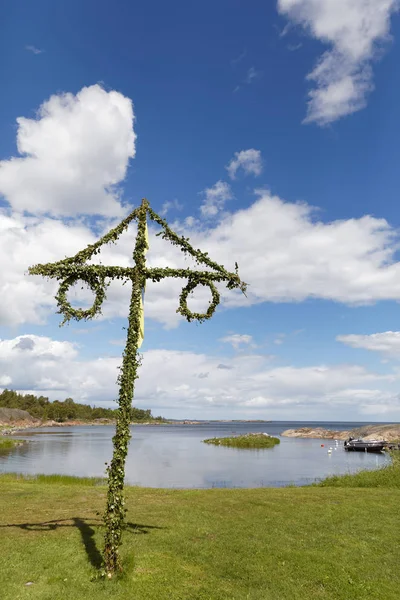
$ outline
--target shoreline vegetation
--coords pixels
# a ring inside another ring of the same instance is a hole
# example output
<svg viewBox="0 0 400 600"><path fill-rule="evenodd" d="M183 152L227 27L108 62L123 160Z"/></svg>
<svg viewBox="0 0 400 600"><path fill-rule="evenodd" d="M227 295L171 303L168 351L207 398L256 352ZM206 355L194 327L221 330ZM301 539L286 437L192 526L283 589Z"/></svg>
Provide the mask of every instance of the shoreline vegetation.
<svg viewBox="0 0 400 600"><path fill-rule="evenodd" d="M25 442L22 440L15 439L8 437L3 437L0 433L0 452L10 450L16 447L23 445Z"/></svg>
<svg viewBox="0 0 400 600"><path fill-rule="evenodd" d="M115 425L117 409L104 408L75 403L71 397L63 401L56 400L52 402L46 397L38 397L31 394L22 394L6 389L0 393L0 434L9 435L28 429L42 427L90 426ZM203 421L193 420L168 420L161 416L154 417L149 409L141 409L132 407L131 414L131 425L195 425L219 422L228 423L246 422L251 423L268 423L272 421L258 420L207 420Z"/></svg>
<svg viewBox="0 0 400 600"><path fill-rule="evenodd" d="M144 487L136 485L126 484L126 488L134 490L145 490L151 494L161 492L181 494L200 492L212 494L222 489L225 493L249 492L255 490L264 490L265 492L273 490L292 490L334 487L373 488L383 488L400 489L400 454L391 451L392 461L378 468L371 469L362 469L356 473L329 476L325 478L306 485L297 486L289 485L285 487L231 488L208 488L201 490L194 488L181 488L177 489L167 488ZM57 474L30 474L6 472L0 474L0 489L5 485L14 483L35 484L79 485L93 487L106 486L107 478L78 476ZM18 442L7 437L6 441Z"/></svg>
<svg viewBox="0 0 400 600"><path fill-rule="evenodd" d="M106 425L115 424L118 409L104 408L77 403L71 398L61 401L56 400L51 403L47 397L41 396L37 397L32 394L21 394L12 390L5 389L0 394L0 434L9 435L27 429L41 427L56 427L86 425ZM131 407L131 418L132 424L161 424L167 421L161 416L154 417L149 409L142 409Z"/></svg>
<svg viewBox="0 0 400 600"><path fill-rule="evenodd" d="M100 516L107 488L104 481L97 479L56 476L25 477L10 474L0 475L0 542L2 549L2 565L0 583L4 600L25 597L27 584L31 599L74 600L81 597L87 600L122 600L131 596L139 600L178 600L182 598L227 600L238 599L264 600L270 598L305 600L319 598L339 600L377 598L398 599L400 548L398 541L398 508L400 497L400 460L394 456L392 464L377 470L331 478L307 487L190 490L169 490L126 486L127 527L121 552L124 569L123 574L110 581L95 578L101 567L103 528Z"/></svg>
<svg viewBox="0 0 400 600"><path fill-rule="evenodd" d="M280 443L279 439L264 433L249 433L242 435L229 437L213 438L203 440L204 443L219 446L229 447L243 449L260 449L271 448Z"/></svg>

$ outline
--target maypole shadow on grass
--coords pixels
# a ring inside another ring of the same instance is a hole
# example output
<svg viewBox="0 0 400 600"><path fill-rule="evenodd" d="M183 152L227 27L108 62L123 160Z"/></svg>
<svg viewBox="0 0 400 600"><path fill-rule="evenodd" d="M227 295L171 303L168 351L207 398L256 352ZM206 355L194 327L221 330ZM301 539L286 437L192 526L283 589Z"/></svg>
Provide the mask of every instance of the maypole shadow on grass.
<svg viewBox="0 0 400 600"><path fill-rule="evenodd" d="M119 392L116 432L113 438L113 454L111 462L107 468L108 478L108 488L106 510L104 516L105 527L104 572L110 577L121 568L119 553L125 514L123 488L124 490L125 464L130 436L131 411L135 382L140 361L138 350L142 344L144 331L143 295L147 279L156 282L168 277L187 279L187 284L182 290L177 311L189 321L195 320L202 322L212 317L220 301L220 295L214 283L225 282L228 289L239 289L245 294L246 284L239 279L237 263L235 273L229 272L222 266L211 260L206 252L194 249L189 243L189 238L179 236L171 230L166 221L152 210L147 200L143 199L142 204L117 226L95 243L73 256L54 263L35 265L29 269L29 273L55 279L60 282L56 297L59 313L64 316L61 325L71 320L89 320L100 314L102 304L106 297L107 279L131 280L132 286L128 320L127 338L118 380ZM181 251L192 256L198 265L206 265L210 270L199 271L189 269L147 268L145 255L148 249L147 216L163 228L157 235L179 247ZM134 267L124 267L87 264L100 250L104 244L115 242L132 221L137 221L138 229L133 255ZM95 295L93 306L89 309L73 308L67 297L68 289L78 282L85 282ZM195 313L189 310L187 303L188 296L199 284L210 288L212 299L205 313Z"/></svg>

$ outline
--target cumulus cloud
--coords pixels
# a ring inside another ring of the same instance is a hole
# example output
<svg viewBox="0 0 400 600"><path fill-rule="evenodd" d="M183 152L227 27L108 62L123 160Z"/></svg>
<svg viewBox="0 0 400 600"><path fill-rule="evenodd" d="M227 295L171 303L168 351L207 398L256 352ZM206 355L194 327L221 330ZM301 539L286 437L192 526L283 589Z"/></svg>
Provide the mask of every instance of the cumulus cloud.
<svg viewBox="0 0 400 600"><path fill-rule="evenodd" d="M78 221L67 223L59 220L46 218L38 219L24 217L15 214L10 216L0 209L0 325L16 325L24 323L43 323L47 315L54 312L56 307L54 298L58 285L52 280L48 281L40 277L27 275L28 267L36 263L53 262L74 254L92 242L117 222L103 222L103 229L96 236L88 226ZM159 321L168 326L176 326L180 319L176 311L179 301L179 295L185 281L167 280L156 284L148 281L145 302L145 316ZM108 265L133 266L132 253L137 227L131 225L116 244L103 247L100 255L96 256L93 262L101 262ZM149 266L188 266L181 252L154 234L154 229L150 226L150 251L147 256ZM130 294L130 286L115 281L109 287L101 318L126 317ZM92 294L86 288L82 290L78 284L70 290L69 297L75 304L88 307L93 301ZM207 305L209 294L208 289L200 289L189 301L193 310L201 312Z"/></svg>
<svg viewBox="0 0 400 600"><path fill-rule="evenodd" d="M72 255L96 239L87 227L78 223L69 225L57 220L47 218L39 219L26 218L16 214L8 216L5 211L0 209L0 325L17 325L25 322L36 323L42 323L45 319L50 308L54 308L54 296L56 292L55 284L39 277L27 276L27 270L30 265L41 262L52 262Z"/></svg>
<svg viewBox="0 0 400 600"><path fill-rule="evenodd" d="M205 189L203 193L204 199L200 207L200 211L204 217L212 217L217 215L224 207L226 201L232 199L233 197L231 189L228 183L219 180L214 186Z"/></svg>
<svg viewBox="0 0 400 600"><path fill-rule="evenodd" d="M118 223L123 211L115 190L107 187L107 183L119 181L124 176L129 159L134 153L133 115L131 101L116 92L106 92L98 86L83 89L76 95L53 96L42 108L36 120L20 119L17 144L23 157L0 162L0 186L11 206L0 210L0 325L16 325L24 323L43 323L50 312L54 312L56 287L54 282L27 275L27 268L35 263L52 262L73 255ZM360 218L325 223L315 219L315 211L306 204L292 204L261 189L253 205L235 212L221 211L232 196L230 186L221 180L204 192L203 217L218 217L214 224L190 218L172 225L182 235L190 234L191 244L209 253L211 258L233 270L237 259L241 276L249 285L248 297L232 292L223 297L225 308L264 302L301 301L307 298L322 298L350 304L368 303L383 299L400 300L400 263L394 261L399 236L385 220L367 216ZM168 280L146 286L145 315L170 327L177 325L181 318L176 312L179 295L184 282ZM196 267L177 248L156 235L154 225L150 223L150 250L147 256L149 266ZM131 226L115 246L105 247L96 259L106 264L131 266L135 227ZM103 307L103 318L126 317L130 291L128 286L112 283ZM260 151L251 149L237 153L227 169L234 175L240 168L256 175L261 167ZM209 290L199 287L190 301L193 310L203 312L209 300ZM62 220L63 214L104 213L96 223L96 235L84 218ZM87 306L93 298L87 290L72 289L69 297ZM42 213L62 214L58 219ZM26 214L37 209L38 216Z"/></svg>
<svg viewBox="0 0 400 600"><path fill-rule="evenodd" d="M230 214L226 212L214 228L195 225L188 231L185 223L175 222L174 229L189 236L193 246L208 252L211 258L233 270L237 259L241 278L249 284L247 298L240 293L223 291L223 305L218 310L264 302L299 302L309 298L327 299L353 305L400 299L400 263L394 260L399 236L385 220L369 216L325 223L315 219L315 211L309 205L288 203L266 191L260 191L258 199L249 207ZM72 255L96 239L94 233L82 222L67 223L49 218L36 219L7 214L0 211L0 324L40 323L50 311L54 313L56 285L41 278L25 275L29 265L41 262L52 262ZM178 324L181 318L176 312L179 294L185 282L176 280L166 280L159 283L148 283L145 298L145 316L170 327ZM150 250L147 256L149 266L170 266L174 268L197 268L176 247L154 235L156 231L150 222ZM109 264L128 266L132 264L131 254L136 229L132 225L115 246L104 247L96 260ZM103 307L103 318L126 317L130 291L129 286L112 283ZM198 287L190 303L193 310L203 311L211 297L207 288ZM91 301L90 293L75 289L71 295L78 301ZM107 220L104 231L111 226Z"/></svg>
<svg viewBox="0 0 400 600"><path fill-rule="evenodd" d="M371 351L378 352L393 357L400 358L400 332L396 331L388 331L366 335L356 335L358 334L341 335L337 336L337 340L353 348L365 349Z"/></svg>
<svg viewBox="0 0 400 600"><path fill-rule="evenodd" d="M116 91L107 92L98 85L84 88L75 96L69 93L53 96L41 105L35 119L17 118L17 148L20 155L0 162L0 193L15 211L36 214L64 215L69 216L83 213L113 216L123 215L118 184L124 179L129 161L135 154L135 134L133 130L133 109L131 100Z"/></svg>
<svg viewBox="0 0 400 600"><path fill-rule="evenodd" d="M310 205L287 203L265 191L260 191L260 197L253 205L228 216L202 240L205 249L223 263L230 265L233 257L238 257L240 275L250 284L247 301L239 294L229 294L226 299L226 306L234 303L272 301L300 301L310 297L329 299L347 303L364 303L386 298L399 300L400 296L400 263L393 261L397 243L397 235L385 220L367 216L356 219L343 220L324 223L315 219L315 212ZM240 249L239 257L236 249Z"/></svg>
<svg viewBox="0 0 400 600"><path fill-rule="evenodd" d="M296 418L319 414L339 417L346 410L355 416L370 412L373 405L378 414L388 412L394 415L400 410L400 400L389 387L397 381L394 376L378 375L356 365L321 365L298 368L288 366L272 367L268 357L255 354L238 355L233 358L225 357L221 363L221 357L191 352L160 350L145 351L135 395L135 405L152 408L158 413L180 416L189 414L204 418L221 417L231 414L264 418L285 417ZM116 382L120 358L109 357L85 360L80 357L76 346L68 342L55 341L47 337L28 335L7 340L0 340L0 371L3 381L13 389L47 395L52 399L72 396L76 401L111 405L117 394ZM22 339L30 339L35 344L31 350L21 349L20 344Z"/></svg>
<svg viewBox="0 0 400 600"><path fill-rule="evenodd" d="M248 150L244 150L235 153L234 158L230 162L226 168L231 179L235 179L237 172L241 167L246 175L253 175L257 176L261 174L262 170L262 164L261 151L253 149L249 149Z"/></svg>
<svg viewBox="0 0 400 600"><path fill-rule="evenodd" d="M366 104L367 95L373 88L371 63L379 57L383 44L389 39L391 15L400 8L397 0L278 0L277 6L280 13L288 17L292 23L301 25L317 40L329 46L328 50L322 54L316 65L306 78L316 85L309 93L308 113L304 122L316 122L322 126L363 108Z"/></svg>
<svg viewBox="0 0 400 600"><path fill-rule="evenodd" d="M223 337L219 340L225 343L231 344L233 348L237 349L243 344L248 345L252 343L253 339L251 335L245 334L232 334Z"/></svg>
<svg viewBox="0 0 400 600"><path fill-rule="evenodd" d="M113 388L111 378L115 370L115 379L117 375L117 359L111 359L87 361L79 361L78 346L70 342L54 340L48 337L29 334L6 340L0 340L0 372L8 378L8 386L20 391L30 391L43 393L53 399L63 399L73 393L78 401L91 400L101 388L101 384L108 381L108 389ZM107 373L105 377L101 375L103 364ZM28 341L32 342L29 349L25 347Z"/></svg>
<svg viewBox="0 0 400 600"><path fill-rule="evenodd" d="M28 334L11 339L5 340L0 340L0 360L7 361L23 361L27 360L27 364L31 361L38 359L50 360L55 361L76 359L78 351L77 345L70 342L61 342L47 337Z"/></svg>

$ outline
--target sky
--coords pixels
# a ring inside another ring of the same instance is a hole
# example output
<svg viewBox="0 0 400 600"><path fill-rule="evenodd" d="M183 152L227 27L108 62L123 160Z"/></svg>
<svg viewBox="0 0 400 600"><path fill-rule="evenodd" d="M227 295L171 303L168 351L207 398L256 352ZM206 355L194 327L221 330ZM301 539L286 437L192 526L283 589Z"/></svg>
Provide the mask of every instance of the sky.
<svg viewBox="0 0 400 600"><path fill-rule="evenodd" d="M103 406L116 406L118 369L125 343L130 287L111 282L100 318L62 326L55 299L57 283L26 273L32 264L53 262L75 254L115 226L145 198L174 230L232 272L237 261L241 278L249 284L247 296L221 288L222 301L211 321L188 323L176 313L184 281L169 280L145 287L145 338L140 351L143 358L133 404L169 418L373 421L400 422L400 213L398 203L400 104L400 1L394 0L219 0L132 3L121 0L71 0L67 4L41 0L5 0L0 28L0 78L3 92L0 97L0 388ZM156 234L160 229L149 221L149 266L192 266L189 259ZM115 246L102 248L102 264L130 266L136 231L132 225ZM77 285L68 294L74 306L90 307L91 293ZM198 288L189 302L193 311L206 309L210 292Z"/></svg>

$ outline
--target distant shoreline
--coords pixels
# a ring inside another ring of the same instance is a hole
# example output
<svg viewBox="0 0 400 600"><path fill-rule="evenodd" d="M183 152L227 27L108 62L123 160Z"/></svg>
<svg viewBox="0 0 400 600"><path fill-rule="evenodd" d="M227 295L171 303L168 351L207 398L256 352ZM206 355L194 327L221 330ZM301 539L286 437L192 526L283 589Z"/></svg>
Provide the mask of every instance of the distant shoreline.
<svg viewBox="0 0 400 600"><path fill-rule="evenodd" d="M116 421L107 419L100 419L92 421L72 420L63 422L49 421L40 422L39 420L25 421L20 421L5 423L0 423L0 435L12 435L28 429L37 429L51 427L57 428L77 426L100 426L115 425ZM163 426L186 425L203 425L219 423L235 424L244 423L262 424L267 423L272 423L272 421L252 420L213 420L205 421L185 420L167 421L156 421L132 422L130 426Z"/></svg>
<svg viewBox="0 0 400 600"><path fill-rule="evenodd" d="M179 424L188 425L197 425L219 423L231 423L229 424L236 423L258 423L262 424L267 423L272 423L272 420L237 420L239 419L233 420L216 419L212 420L174 420L166 421L166 423L161 423L159 424L181 425Z"/></svg>

